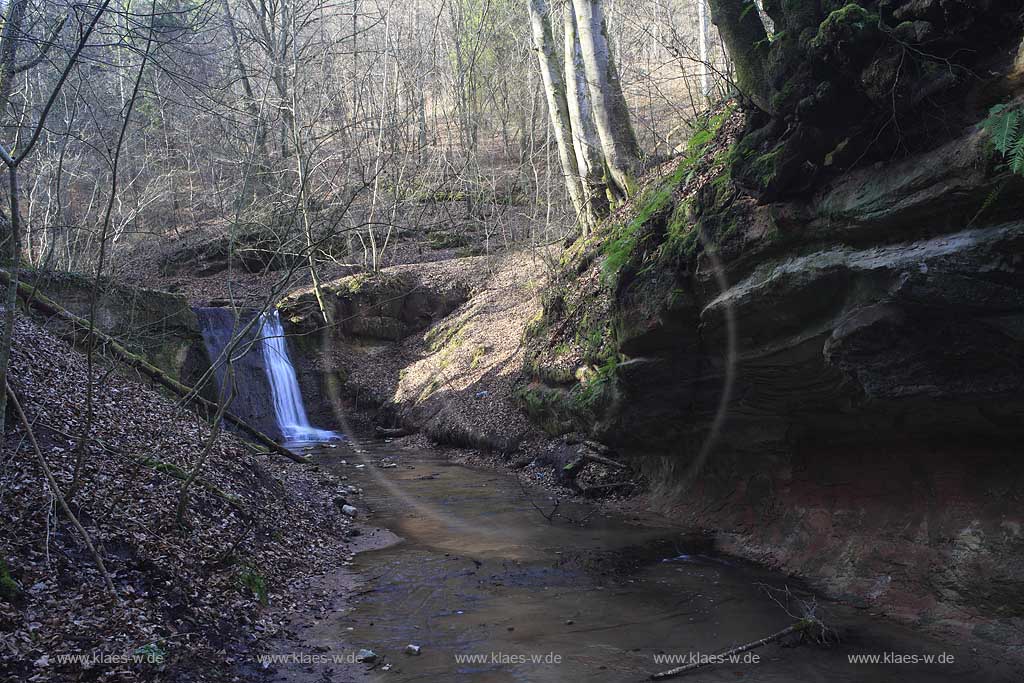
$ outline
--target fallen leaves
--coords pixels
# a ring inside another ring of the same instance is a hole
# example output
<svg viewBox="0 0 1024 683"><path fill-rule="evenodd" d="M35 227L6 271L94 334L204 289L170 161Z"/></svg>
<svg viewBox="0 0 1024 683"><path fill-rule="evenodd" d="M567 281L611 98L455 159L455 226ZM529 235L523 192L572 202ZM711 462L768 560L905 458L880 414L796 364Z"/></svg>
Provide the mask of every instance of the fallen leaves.
<svg viewBox="0 0 1024 683"><path fill-rule="evenodd" d="M13 603L0 599L0 679L26 681L230 680L237 664L285 627L280 616L310 599L292 588L300 579L335 568L344 560L349 522L331 502L337 487L328 475L277 456L256 453L231 434L221 435L201 476L204 485L191 488L187 529L173 523L181 480L173 474L192 471L210 427L192 413L122 369L100 362L93 372L95 405L78 485L69 504L98 547L116 586L117 600L107 594L93 562L65 518L59 514L21 426L8 421L4 452L0 458L0 557L19 589ZM80 435L85 431L87 370L83 356L19 314L12 353L11 384L20 399L56 479L66 496L71 493ZM267 610L242 578L243 571L258 577L274 610Z"/></svg>

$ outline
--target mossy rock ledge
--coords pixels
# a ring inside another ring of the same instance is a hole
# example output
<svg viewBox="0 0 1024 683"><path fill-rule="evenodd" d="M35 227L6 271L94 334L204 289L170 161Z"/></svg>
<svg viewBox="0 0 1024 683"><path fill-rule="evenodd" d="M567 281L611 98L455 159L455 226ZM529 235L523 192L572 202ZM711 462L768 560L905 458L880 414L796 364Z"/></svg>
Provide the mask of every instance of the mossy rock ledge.
<svg viewBox="0 0 1024 683"><path fill-rule="evenodd" d="M764 204L735 184L727 161L739 148L734 139L712 144L692 174L679 177L672 165L627 207L570 248L544 296L544 310L528 328L526 362L519 393L523 409L551 435L581 433L606 444L640 467L681 523L714 531L720 549L777 565L836 597L930 628L955 630L988 645L1024 618L1024 524L1019 503L1024 497L1024 463L1016 446L1024 432L1024 186L995 165L984 133L976 129L927 152L893 163L858 169L800 199Z"/></svg>
<svg viewBox="0 0 1024 683"><path fill-rule="evenodd" d="M116 338L131 351L138 353L172 377L189 386L209 368L209 362L195 313L184 295L127 285L108 278L101 278L97 284L94 277L77 273L22 269L20 279L36 288L75 315L87 319L90 313L93 289L97 288L95 323L99 330ZM48 325L61 324L55 320L49 320Z"/></svg>

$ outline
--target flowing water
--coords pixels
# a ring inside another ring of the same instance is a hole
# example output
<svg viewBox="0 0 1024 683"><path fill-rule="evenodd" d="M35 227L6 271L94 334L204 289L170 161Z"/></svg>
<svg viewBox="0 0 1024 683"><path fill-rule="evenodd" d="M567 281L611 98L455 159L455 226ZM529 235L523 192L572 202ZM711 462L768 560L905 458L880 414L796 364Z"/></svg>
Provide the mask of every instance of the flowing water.
<svg viewBox="0 0 1024 683"><path fill-rule="evenodd" d="M795 622L764 588L801 588L788 578L715 553L708 542L647 519L603 515L586 506L562 502L550 523L537 508L549 515L554 503L545 493L524 490L511 475L455 465L436 453L411 450L355 454L347 448L312 451L322 466L365 491L360 497L348 496L374 527L386 527L404 539L398 545L357 555L353 565L368 583L351 610L333 612L307 626L301 636L306 647L341 656L369 647L380 657L374 666L358 664L352 672L293 667L279 672L280 680L471 681L475 682L636 681L675 665L666 658L700 658L769 635ZM736 662L705 668L679 680L785 682L934 682L1011 680L980 664L971 653L846 606L822 602L818 614L839 629L842 640L830 647L769 645ZM888 653L945 656L944 664L850 664L849 655ZM422 647L418 657L403 654L408 643Z"/></svg>
<svg viewBox="0 0 1024 683"><path fill-rule="evenodd" d="M233 350L231 361L232 398L229 411L249 424L274 438L282 437L276 426L270 401L271 392L262 356L258 349L260 345L254 328ZM218 307L194 308L209 359L214 362L222 356L243 325L252 319L252 314L241 313L240 325L236 325L236 314L231 308ZM218 392L224 391L227 378L226 363L222 362L215 366L215 376Z"/></svg>
<svg viewBox="0 0 1024 683"><path fill-rule="evenodd" d="M233 392L229 410L244 421L272 437L289 442L321 442L339 438L335 432L313 427L308 420L295 370L288 353L287 342L278 312L263 313L233 350L231 361ZM231 308L212 307L194 309L210 360L215 362L240 332L245 323L251 322L256 313L242 311L238 320ZM215 372L218 388L223 391L227 376L226 363L219 363Z"/></svg>
<svg viewBox="0 0 1024 683"><path fill-rule="evenodd" d="M312 427L307 417L295 371L287 350L286 339L277 309L262 314L261 321L262 353L270 385L277 424L286 442L310 442L329 441L337 437L334 432Z"/></svg>

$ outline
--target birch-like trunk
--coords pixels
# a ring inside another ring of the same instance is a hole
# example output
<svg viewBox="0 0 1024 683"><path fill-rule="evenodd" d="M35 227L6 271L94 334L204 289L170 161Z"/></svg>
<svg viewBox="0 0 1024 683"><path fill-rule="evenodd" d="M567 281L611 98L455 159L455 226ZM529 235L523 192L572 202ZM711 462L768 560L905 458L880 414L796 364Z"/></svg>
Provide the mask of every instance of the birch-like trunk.
<svg viewBox="0 0 1024 683"><path fill-rule="evenodd" d="M529 0L528 4L533 40L536 49L552 126L556 141L563 173L568 191L578 217L585 223L586 215L586 203L580 179L580 173L573 143L571 122L566 94L566 89L554 43L554 39L550 21L550 7L547 0Z"/></svg>
<svg viewBox="0 0 1024 683"><path fill-rule="evenodd" d="M594 114L594 119L610 175L619 196L626 197L633 193L636 183L635 179L639 158L639 150L609 45L603 11L599 0L572 0L583 61Z"/></svg>
<svg viewBox="0 0 1024 683"><path fill-rule="evenodd" d="M697 0L698 6L699 28L699 37L698 41L699 49L700 71L701 95L705 98L709 97L710 93L708 51L708 24L706 0Z"/></svg>
<svg viewBox="0 0 1024 683"><path fill-rule="evenodd" d="M566 95L571 126L573 146L581 179L582 190L587 203L586 210L587 223L591 226L608 212L606 166L599 137L593 115L593 110L576 25L575 13L570 6L566 6L563 13L564 25L564 58Z"/></svg>

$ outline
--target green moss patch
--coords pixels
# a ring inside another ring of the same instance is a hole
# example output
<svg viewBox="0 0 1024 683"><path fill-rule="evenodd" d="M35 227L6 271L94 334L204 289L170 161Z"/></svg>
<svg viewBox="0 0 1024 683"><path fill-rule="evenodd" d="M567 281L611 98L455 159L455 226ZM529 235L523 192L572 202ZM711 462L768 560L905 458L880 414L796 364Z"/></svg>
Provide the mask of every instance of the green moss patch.
<svg viewBox="0 0 1024 683"><path fill-rule="evenodd" d="M9 602L13 602L19 598L21 594L21 589L11 575L5 561L0 558L0 599Z"/></svg>

